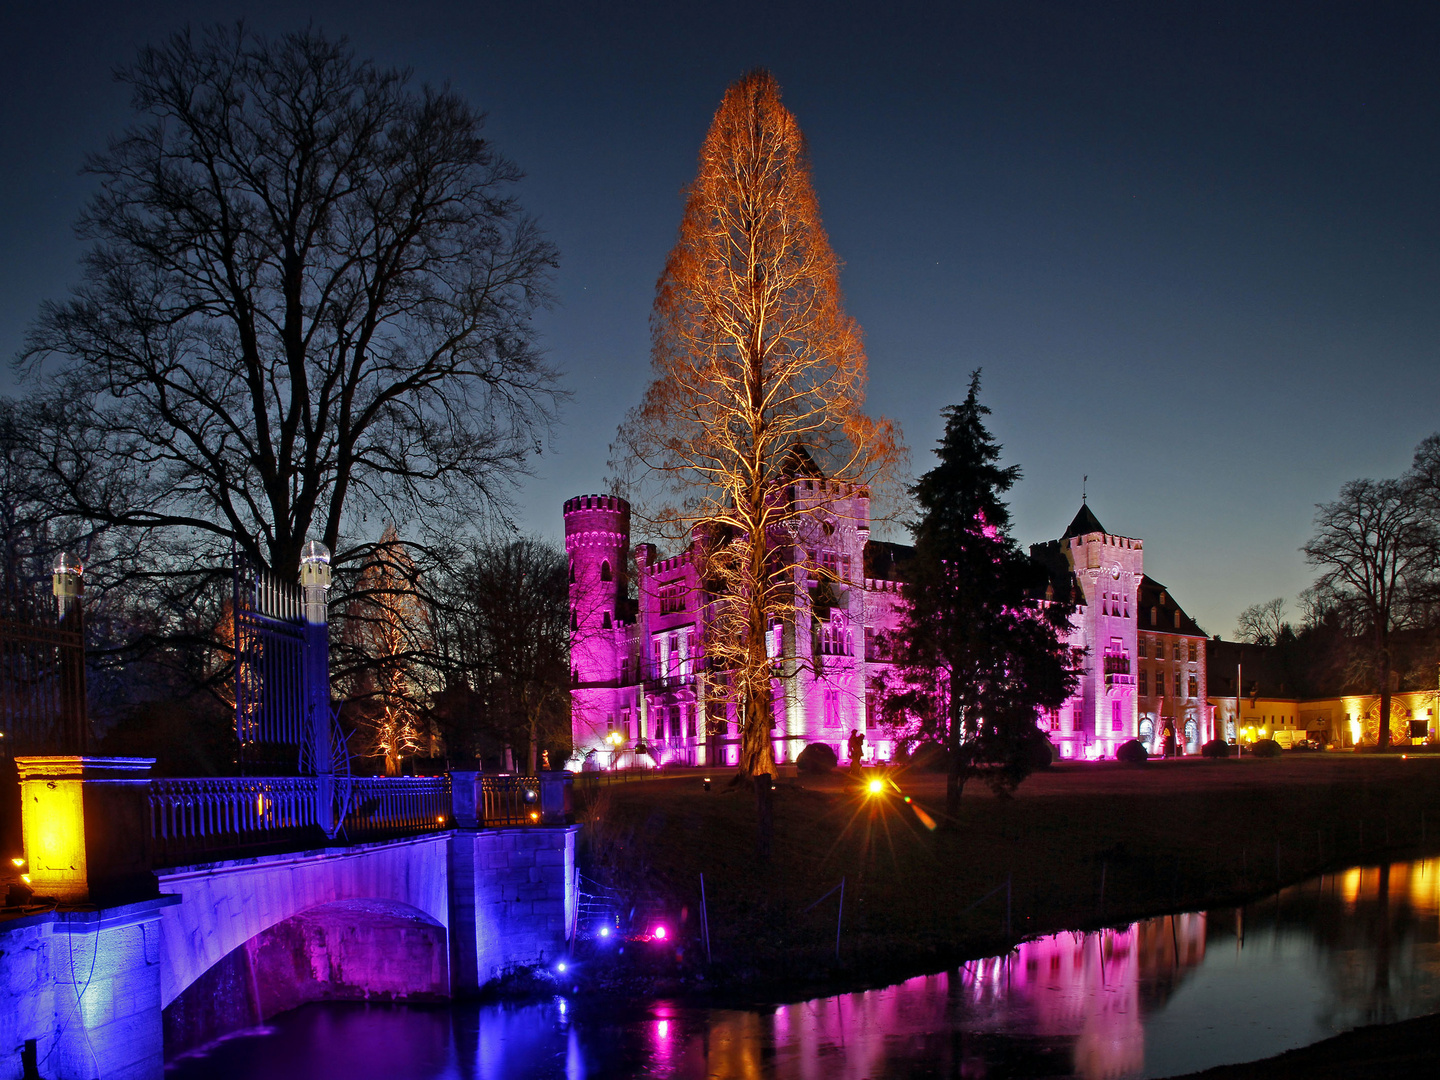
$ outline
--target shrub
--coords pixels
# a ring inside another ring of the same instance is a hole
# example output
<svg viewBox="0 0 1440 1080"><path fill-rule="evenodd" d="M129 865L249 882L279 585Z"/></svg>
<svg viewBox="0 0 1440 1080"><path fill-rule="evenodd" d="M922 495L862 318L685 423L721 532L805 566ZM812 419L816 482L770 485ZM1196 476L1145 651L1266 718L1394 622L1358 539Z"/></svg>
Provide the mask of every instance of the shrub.
<svg viewBox="0 0 1440 1080"><path fill-rule="evenodd" d="M838 756L833 747L825 743L813 743L806 746L796 758L796 769L803 773L825 773L833 771L838 766Z"/></svg>
<svg viewBox="0 0 1440 1080"><path fill-rule="evenodd" d="M1037 728L1027 739L1026 751L1028 762L1033 770L1048 769L1054 762L1058 756L1055 748L1046 735Z"/></svg>
<svg viewBox="0 0 1440 1080"><path fill-rule="evenodd" d="M1251 746L1251 755L1260 758L1278 758L1282 756L1282 749L1278 742L1268 738L1255 741Z"/></svg>
<svg viewBox="0 0 1440 1080"><path fill-rule="evenodd" d="M1120 746L1116 751L1116 760L1128 764L1144 764L1148 759L1149 754L1143 743L1135 739L1131 739Z"/></svg>
<svg viewBox="0 0 1440 1080"><path fill-rule="evenodd" d="M1216 738L1209 741L1202 746L1201 755L1207 758L1225 758L1229 756L1231 748L1225 740Z"/></svg>

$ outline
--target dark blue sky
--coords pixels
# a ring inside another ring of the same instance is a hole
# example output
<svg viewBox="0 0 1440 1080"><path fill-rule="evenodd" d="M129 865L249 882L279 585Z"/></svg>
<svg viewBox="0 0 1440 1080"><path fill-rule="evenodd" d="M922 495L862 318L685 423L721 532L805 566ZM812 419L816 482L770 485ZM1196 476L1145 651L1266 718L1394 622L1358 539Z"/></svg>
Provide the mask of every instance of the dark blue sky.
<svg viewBox="0 0 1440 1080"><path fill-rule="evenodd" d="M521 197L562 250L558 306L541 321L545 343L574 393L562 427L519 495L522 526L558 538L563 498L598 488L613 428L648 380L648 310L708 121L727 84L751 65L772 68L809 139L825 223L843 260L848 307L867 332L873 409L900 420L921 470L941 429L938 409L962 398L969 370L981 365L995 432L1026 475L1013 498L1018 537L1027 542L1057 536L1074 513L1087 472L1091 506L1109 529L1147 541L1146 565L1212 633L1230 634L1242 606L1280 593L1292 599L1311 579L1301 555L1316 501L1332 498L1345 478L1400 473L1417 441L1440 427L1440 9L1432 4L1078 3L835 4L522 4L479 1L461 4L287 3L8 4L0 26L0 351L12 356L40 300L61 295L77 277L72 221L91 187L77 167L128 121L128 97L109 72L180 25L244 16L255 29L280 32L310 19L369 55L456 87L489 112L491 138L528 172Z"/></svg>

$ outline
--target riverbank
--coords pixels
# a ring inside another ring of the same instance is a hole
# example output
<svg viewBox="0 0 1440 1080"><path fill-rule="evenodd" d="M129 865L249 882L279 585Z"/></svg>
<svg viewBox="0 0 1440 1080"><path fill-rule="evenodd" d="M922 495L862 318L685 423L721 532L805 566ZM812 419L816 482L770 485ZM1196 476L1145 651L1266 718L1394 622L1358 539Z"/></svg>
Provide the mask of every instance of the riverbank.
<svg viewBox="0 0 1440 1080"><path fill-rule="evenodd" d="M912 807L938 821L943 810L943 778L920 773L894 774L898 788L872 797L841 776L783 779L776 789L774 853L765 867L756 860L754 795L716 783L706 792L697 773L593 788L580 795L582 870L620 915L667 926L668 942L633 942L621 958L607 942L583 951L579 987L611 998L665 995L715 1002L758 1003L798 999L888 983L1008 949L1017 941L1037 934L1119 924L1162 912L1236 906L1328 869L1427 851L1440 825L1440 758L1315 753L1274 760L1179 760L1129 768L1112 763L1066 763L1028 779L1013 799L999 799L977 784L967 789L956 830L929 829ZM711 959L706 962L699 875L703 873Z"/></svg>
<svg viewBox="0 0 1440 1080"><path fill-rule="evenodd" d="M1440 1014L1395 1023L1363 1027L1305 1047L1259 1061L1219 1067L1177 1078L1173 1080L1350 1080L1395 1080L1412 1077L1432 1077L1440 1075Z"/></svg>

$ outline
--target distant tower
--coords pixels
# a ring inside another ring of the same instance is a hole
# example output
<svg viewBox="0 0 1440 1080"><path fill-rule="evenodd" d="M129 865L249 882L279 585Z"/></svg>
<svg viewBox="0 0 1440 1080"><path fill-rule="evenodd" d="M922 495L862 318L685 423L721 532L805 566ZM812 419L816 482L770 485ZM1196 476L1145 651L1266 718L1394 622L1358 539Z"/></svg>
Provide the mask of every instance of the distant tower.
<svg viewBox="0 0 1440 1080"><path fill-rule="evenodd" d="M564 504L565 540L569 566L569 593L572 634L571 664L576 687L617 687L623 639L619 629L626 591L626 573L630 531L630 506L623 498L607 495L585 495L569 499Z"/></svg>

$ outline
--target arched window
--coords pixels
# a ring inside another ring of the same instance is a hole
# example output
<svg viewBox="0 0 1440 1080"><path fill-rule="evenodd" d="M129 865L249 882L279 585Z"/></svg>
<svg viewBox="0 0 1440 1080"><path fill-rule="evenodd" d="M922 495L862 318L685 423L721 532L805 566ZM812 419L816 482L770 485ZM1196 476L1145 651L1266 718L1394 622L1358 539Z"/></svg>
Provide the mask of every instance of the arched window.
<svg viewBox="0 0 1440 1080"><path fill-rule="evenodd" d="M612 629L612 620L610 611L604 611L602 618L602 629Z"/></svg>
<svg viewBox="0 0 1440 1080"><path fill-rule="evenodd" d="M575 560L572 558L569 565L569 583L574 584L576 580L576 575Z"/></svg>
<svg viewBox="0 0 1440 1080"><path fill-rule="evenodd" d="M612 575L610 565L608 560L602 562L600 577L601 582L608 582L612 581Z"/></svg>

